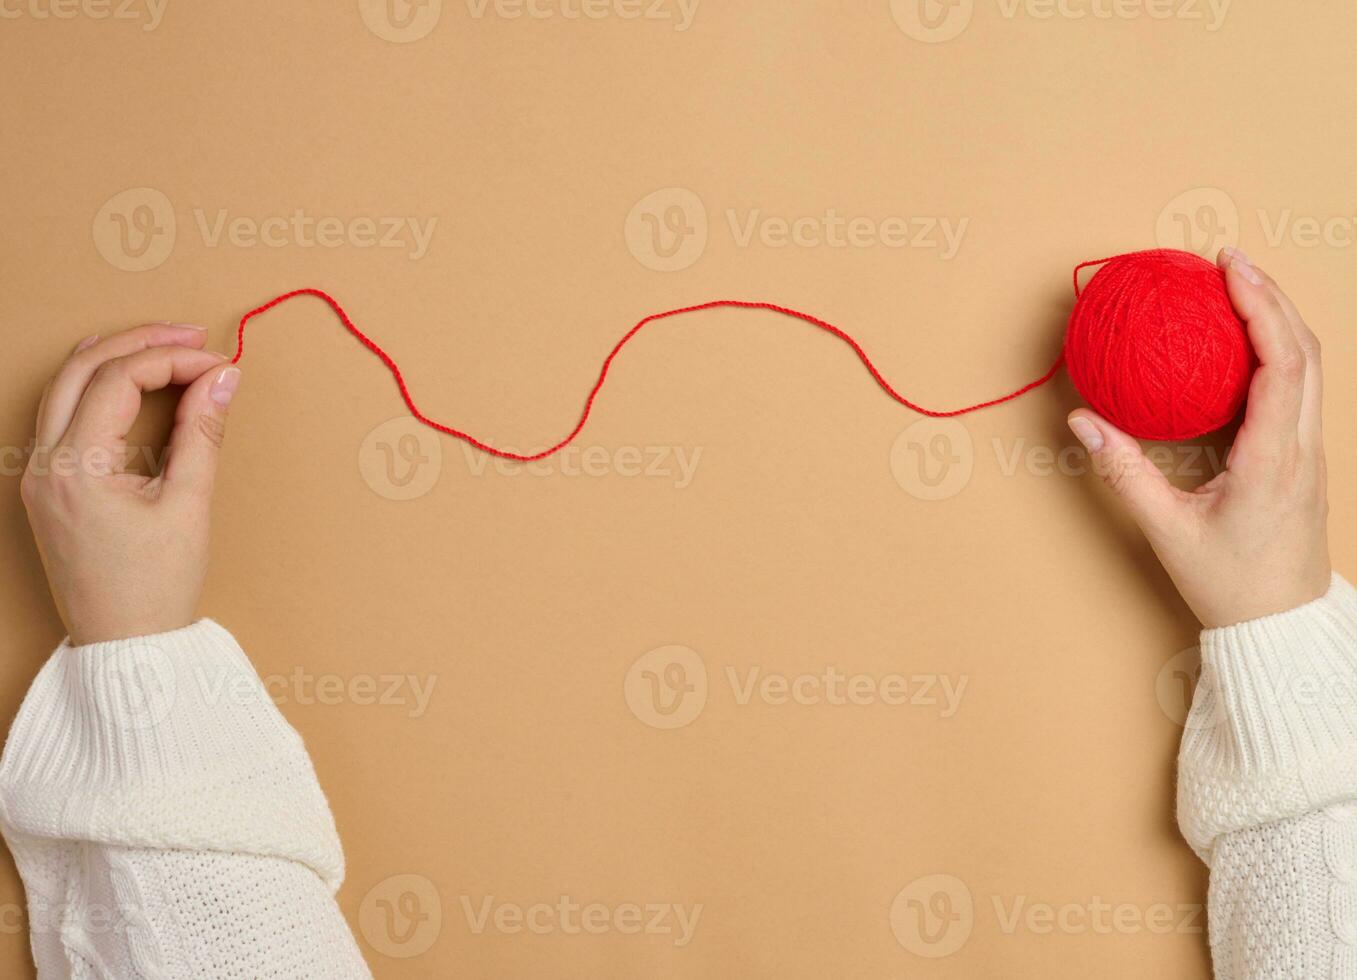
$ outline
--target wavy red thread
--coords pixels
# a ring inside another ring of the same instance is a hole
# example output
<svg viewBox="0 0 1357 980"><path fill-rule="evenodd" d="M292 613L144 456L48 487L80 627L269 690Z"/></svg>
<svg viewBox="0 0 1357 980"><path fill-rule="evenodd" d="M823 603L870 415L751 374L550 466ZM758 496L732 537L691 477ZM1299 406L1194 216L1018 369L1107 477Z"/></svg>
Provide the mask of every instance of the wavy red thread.
<svg viewBox="0 0 1357 980"><path fill-rule="evenodd" d="M555 445L534 454L522 454L493 447L465 432L429 418L417 406L395 360L354 323L336 299L318 288L303 288L286 293L246 313L239 322L237 351L231 363L238 363L243 356L245 328L252 319L295 297L309 295L325 301L351 333L383 362L394 377L403 399L413 416L422 423L440 432L461 440L491 455L513 461L532 462L549 457L572 443L588 422L596 397L603 386L613 362L628 342L650 323L682 315L720 308L732 308L770 311L805 322L831 334L851 347L878 385L897 402L922 415L938 418L955 417L1011 401L1044 384L1056 374L1063 360L1063 353L1043 376L1003 396L954 410L940 411L926 408L901 395L883 376L857 341L841 329L815 316L773 303L719 300L653 314L642 319L617 342L604 361L598 377L589 393L580 418L568 435Z"/></svg>

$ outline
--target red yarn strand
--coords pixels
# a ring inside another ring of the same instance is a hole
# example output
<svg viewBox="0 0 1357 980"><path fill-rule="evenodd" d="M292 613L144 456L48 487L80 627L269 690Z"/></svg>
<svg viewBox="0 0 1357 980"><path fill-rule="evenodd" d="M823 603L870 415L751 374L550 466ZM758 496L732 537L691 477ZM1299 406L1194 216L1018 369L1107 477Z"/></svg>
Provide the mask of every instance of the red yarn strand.
<svg viewBox="0 0 1357 980"><path fill-rule="evenodd" d="M588 395L581 416L571 431L555 445L534 454L522 454L494 447L463 431L430 418L419 409L395 360L356 325L336 299L319 288L302 288L283 294L245 314L239 322L237 352L230 363L237 364L243 356L245 328L251 320L293 298L304 295L319 298L328 304L350 333L383 362L394 377L402 398L414 417L423 424L494 456L518 462L532 462L549 457L571 444L584 428L615 359L631 339L650 323L687 314L720 308L729 308L770 311L810 324L836 337L851 348L880 387L897 402L921 415L937 418L957 417L1011 401L1045 384L1058 372L1063 360L1063 353L1042 376L1003 396L953 410L932 410L918 404L898 392L879 371L861 345L845 331L815 316L773 303L719 300L653 314L642 319L617 342L604 361L598 377Z"/></svg>
<svg viewBox="0 0 1357 980"><path fill-rule="evenodd" d="M1079 274L1084 269L1105 264L1119 258L1123 258L1132 253L1123 253L1122 255L1112 256L1100 259L1086 261L1079 264L1074 268L1072 275L1074 293L1077 299L1081 294L1081 287L1079 281Z"/></svg>

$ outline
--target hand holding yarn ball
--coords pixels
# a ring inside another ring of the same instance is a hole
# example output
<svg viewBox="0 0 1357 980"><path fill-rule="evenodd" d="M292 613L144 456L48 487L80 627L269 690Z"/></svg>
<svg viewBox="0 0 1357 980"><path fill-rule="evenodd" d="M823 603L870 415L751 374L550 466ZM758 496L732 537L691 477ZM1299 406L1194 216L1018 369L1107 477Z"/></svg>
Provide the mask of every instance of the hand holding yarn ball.
<svg viewBox="0 0 1357 980"><path fill-rule="evenodd" d="M1245 327L1232 307L1222 269L1191 253L1162 249L1128 254L1080 266L1075 270L1077 298L1065 340L1064 358L1072 383L1090 406L1126 433L1149 440L1185 440L1220 429L1234 419L1243 405L1256 362ZM1078 285L1078 271L1093 264L1101 266L1082 291Z"/></svg>
<svg viewBox="0 0 1357 980"><path fill-rule="evenodd" d="M1210 332L1186 342L1192 360L1171 363L1159 375L1135 378L1130 388L1117 388L1109 403L1123 414L1122 425L1087 408L1070 415L1070 428L1091 453L1094 470L1140 527L1189 606L1206 627L1228 626L1293 609L1325 594L1333 579L1327 540L1327 498L1321 418L1322 373L1317 339L1286 294L1240 252L1227 248L1218 260L1225 298L1239 319L1243 356L1223 317ZM1142 424L1160 426L1150 431L1186 433L1231 417L1244 393L1235 391L1235 371L1242 365L1247 391L1247 412L1229 453L1226 469L1192 492L1175 488L1126 429ZM1079 323L1078 311L1070 329L1079 361L1070 361L1071 376L1091 361L1099 387L1089 391L1090 402L1100 399L1119 376L1109 376L1104 365L1128 358L1123 371L1146 370L1145 365L1123 350L1100 361L1099 349L1080 346L1097 326ZM1108 278L1099 302L1115 322L1100 325L1114 333L1127 314L1132 295L1145 296L1142 275L1165 275L1136 266ZM1168 399L1190 390L1190 403L1156 414L1135 384L1160 385ZM1199 264L1172 258L1203 291L1211 280ZM1167 300L1162 277L1149 284L1151 310ZM1215 299L1195 294L1186 300L1194 310L1217 311ZM1179 312L1165 309L1164 320L1175 319ZM1153 325L1139 325L1153 340Z"/></svg>

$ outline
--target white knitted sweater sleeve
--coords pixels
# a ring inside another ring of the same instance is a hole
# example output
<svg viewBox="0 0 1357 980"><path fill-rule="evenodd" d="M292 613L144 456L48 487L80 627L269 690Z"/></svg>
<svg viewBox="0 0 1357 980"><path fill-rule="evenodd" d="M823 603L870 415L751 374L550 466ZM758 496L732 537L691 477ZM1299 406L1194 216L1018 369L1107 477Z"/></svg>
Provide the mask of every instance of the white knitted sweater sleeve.
<svg viewBox="0 0 1357 980"><path fill-rule="evenodd" d="M343 877L343 859L334 822L301 739L277 711L245 655L225 628L206 620L172 633L79 647L63 644L40 671L12 726L0 764L0 824L26 888L33 955L40 978L358 978L370 976L333 897Z"/></svg>
<svg viewBox="0 0 1357 980"><path fill-rule="evenodd" d="M1186 840L1210 867L1209 929L1216 980L1357 980L1357 590L1336 574L1327 595L1298 609L1227 628L1208 630L1202 634L1202 672L1179 755L1178 821Z"/></svg>

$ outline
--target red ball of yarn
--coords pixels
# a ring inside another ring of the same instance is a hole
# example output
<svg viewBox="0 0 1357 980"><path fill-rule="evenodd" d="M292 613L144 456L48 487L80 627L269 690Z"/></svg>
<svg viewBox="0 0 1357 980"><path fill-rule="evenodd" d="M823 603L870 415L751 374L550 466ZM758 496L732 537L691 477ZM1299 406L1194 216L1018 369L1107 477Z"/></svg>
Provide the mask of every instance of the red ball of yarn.
<svg viewBox="0 0 1357 980"><path fill-rule="evenodd" d="M1256 361L1245 327L1233 310L1220 269L1193 253L1158 248L1108 259L1080 292L1070 320L1063 352L1072 383L1092 408L1128 434L1149 440L1177 440L1193 438L1219 429L1234 419L1245 399Z"/></svg>

